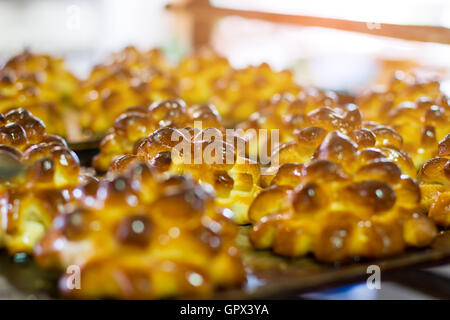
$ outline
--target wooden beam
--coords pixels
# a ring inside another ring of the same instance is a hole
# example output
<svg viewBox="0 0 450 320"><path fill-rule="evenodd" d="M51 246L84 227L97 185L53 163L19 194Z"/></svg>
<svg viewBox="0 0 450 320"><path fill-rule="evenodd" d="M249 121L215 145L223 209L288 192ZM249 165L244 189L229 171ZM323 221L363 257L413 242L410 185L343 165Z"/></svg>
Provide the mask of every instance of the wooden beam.
<svg viewBox="0 0 450 320"><path fill-rule="evenodd" d="M353 20L338 19L296 15L272 13L244 10L221 8L211 6L208 1L203 0L199 1L191 1L183 3L167 5L167 9L175 12L177 11L190 12L194 19L209 20L214 20L229 16L237 16L250 19L254 19L268 21L276 23L303 26L321 27L368 34L377 36L381 36L413 41L429 42L450 44L450 29L445 27L433 26L403 25L353 21Z"/></svg>

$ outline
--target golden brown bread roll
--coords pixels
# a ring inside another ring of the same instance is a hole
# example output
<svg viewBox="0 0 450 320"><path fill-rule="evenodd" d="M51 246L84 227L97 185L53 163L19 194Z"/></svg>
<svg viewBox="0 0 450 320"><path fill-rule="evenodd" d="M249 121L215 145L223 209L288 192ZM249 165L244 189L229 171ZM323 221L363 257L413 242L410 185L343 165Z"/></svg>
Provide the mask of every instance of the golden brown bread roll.
<svg viewBox="0 0 450 320"><path fill-rule="evenodd" d="M78 201L71 213L59 215L54 221L53 226L35 248L36 261L42 266L65 268L73 264L80 267L80 289L70 289L67 284L71 274L66 274L60 279L59 286L62 293L68 297L87 298L151 299L189 296L208 297L216 288L240 285L245 279L245 273L238 250L233 243L238 230L214 204L212 195L185 176L162 177L153 167L143 163L137 163L127 167L122 173L101 181L92 181L77 188L72 192Z"/></svg>
<svg viewBox="0 0 450 320"><path fill-rule="evenodd" d="M79 183L83 178L80 172L79 160L75 153L69 149L63 139L46 133L44 124L24 109L15 109L4 115L0 113L0 149L15 158L24 168L18 175L0 182L0 209L1 213L0 243L12 253L21 252L31 252L34 245L50 225L53 218L70 200L69 191Z"/></svg>
<svg viewBox="0 0 450 320"><path fill-rule="evenodd" d="M434 224L420 208L420 189L415 181L403 173L399 166L392 161L398 156L404 156L395 149L382 147L374 148L376 136L357 143L350 137L336 131L329 133L314 153L314 159L305 163L287 163L282 165L271 182L271 186L265 189L256 197L249 210L249 217L255 225L249 237L256 248L272 248L276 254L291 256L301 256L311 252L319 260L328 262L346 260L355 257L378 258L400 253L408 246L419 247L429 245L437 234L437 230ZM412 165L411 160L405 157L400 163ZM362 147L370 140L372 146Z"/></svg>
<svg viewBox="0 0 450 320"><path fill-rule="evenodd" d="M136 144L134 155L127 155L117 158L110 167L114 171L120 171L132 162L139 160L145 160L156 166L162 172L169 172L177 174L187 173L193 176L194 180L206 187L213 188L216 194L216 201L219 205L231 209L234 222L241 224L245 224L249 222L247 213L249 205L259 191L260 165L246 157L246 141L241 138L215 128L200 129L192 128L177 129L169 127L165 127L157 130L148 137Z"/></svg>
<svg viewBox="0 0 450 320"><path fill-rule="evenodd" d="M339 105L336 99L322 98L330 105L313 109L314 103L309 103L302 100L289 98L275 104L280 113L271 115L263 119L262 123L254 125L272 130L279 126L280 141L285 142L277 146L273 144L274 150L272 156L272 167L268 169L261 182L263 187L268 186L277 170L279 165L287 163L304 163L308 161L314 156L315 152L319 152L318 148L330 132L336 132L328 137L334 137L337 144L334 149L347 148L352 151L346 155L351 155L354 150L366 148L378 148L370 152L375 153L379 152L399 165L404 173L414 178L416 174L416 170L412 161L407 153L403 151L403 139L396 131L389 127L372 122L364 122L359 108L353 104ZM345 135L351 140L347 142L339 138L339 134ZM271 141L259 141L258 147L265 143L271 144ZM343 165L350 165L354 164L350 158L346 164L343 160ZM320 95L324 97L333 97L330 95ZM342 141L343 145L339 145ZM254 145L250 143L250 147Z"/></svg>
<svg viewBox="0 0 450 320"><path fill-rule="evenodd" d="M249 153L253 156L257 155L261 150L273 150L277 147L277 143L288 143L294 141L297 132L301 129L313 126L324 129L323 133L333 130L339 130L344 133L348 133L350 129L361 128L361 115L359 109L352 104L347 104L348 101L342 101L341 97L333 92L320 90L313 88L302 88L298 87L299 92L295 94L288 93L276 94L270 99L261 104L260 110L250 116L249 120L239 124L237 128L246 130L246 137L251 141ZM278 138L278 142L272 140L272 134L277 130ZM261 130L267 130L267 139L264 135L260 134ZM257 137L252 134L251 130L257 130Z"/></svg>
<svg viewBox="0 0 450 320"><path fill-rule="evenodd" d="M183 59L173 71L174 77L178 79L181 97L189 104L205 103L209 102L216 106L224 122L225 126L230 127L240 122L248 119L251 114L259 110L263 103L277 93L297 93L300 89L295 83L293 73L287 69L276 73L267 63L235 70L226 59L209 48L205 48Z"/></svg>
<svg viewBox="0 0 450 320"><path fill-rule="evenodd" d="M108 57L105 63L95 66L88 79L82 83L78 104L83 106L81 117L81 125L89 131L98 134L106 132L113 124L115 118L129 107L147 105L154 101L178 96L176 80L169 73L169 66L161 52L155 49L146 52L140 51L133 47L128 47L123 50Z"/></svg>
<svg viewBox="0 0 450 320"><path fill-rule="evenodd" d="M450 227L450 134L448 134L439 142L438 156L426 162L422 167L419 173L419 177L421 180L420 186L422 193L422 203L425 208L429 210L429 216L439 225L446 227Z"/></svg>
<svg viewBox="0 0 450 320"><path fill-rule="evenodd" d="M170 72L173 68L160 49L151 49L146 51L140 50L133 46L127 46L122 50L109 54L102 63L95 66L92 71L90 81L95 81L100 79L109 73L108 67L123 67L131 71L142 72L148 69L156 68L165 72Z"/></svg>
<svg viewBox="0 0 450 320"><path fill-rule="evenodd" d="M420 168L424 162L437 155L438 142L450 132L450 107L448 99L440 89L440 83L436 81L425 80L417 76L397 72L387 89L368 91L357 98L357 102L361 109L365 119L372 120L391 126L401 135L404 141L404 150L410 154L415 164L416 168Z"/></svg>
<svg viewBox="0 0 450 320"><path fill-rule="evenodd" d="M10 59L0 70L0 112L6 112L12 109L20 107L25 108L44 121L47 127L49 133L65 136L67 132L65 126L65 118L70 110L74 108L74 102L72 98L78 89L78 81L73 74L68 71L62 59L57 58L46 55L31 54L28 50Z"/></svg>
<svg viewBox="0 0 450 320"><path fill-rule="evenodd" d="M243 69L237 69L233 70L225 76L216 81L210 102L216 106L226 125L231 126L248 119L252 113L257 112L265 101L271 99L275 94L282 93L298 93L300 89L295 83L293 73L289 70L285 70L278 72L272 70L268 64L264 63L257 66L250 66Z"/></svg>
<svg viewBox="0 0 450 320"><path fill-rule="evenodd" d="M100 171L106 171L114 157L133 152L133 146L138 140L146 137L158 128L167 126L179 128L188 127L194 127L196 120L204 127L213 127L222 129L221 120L215 107L209 104L191 105L188 106L182 99L171 99L156 102L147 107L138 107L130 108L123 113L114 121L114 125L108 132L106 136L102 141L100 147L100 154L95 158L93 163L96 169Z"/></svg>
<svg viewBox="0 0 450 320"><path fill-rule="evenodd" d="M203 48L197 52L182 59L178 65L173 71L173 75L178 81L181 98L189 104L198 104L208 102L213 95L216 82L220 79L228 75L233 69L227 59L219 55L210 48Z"/></svg>

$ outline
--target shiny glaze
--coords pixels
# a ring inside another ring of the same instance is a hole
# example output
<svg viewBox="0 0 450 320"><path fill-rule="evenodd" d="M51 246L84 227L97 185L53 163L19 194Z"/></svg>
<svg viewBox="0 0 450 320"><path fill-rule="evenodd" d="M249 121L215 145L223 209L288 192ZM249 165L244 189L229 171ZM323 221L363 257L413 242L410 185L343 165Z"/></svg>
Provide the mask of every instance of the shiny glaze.
<svg viewBox="0 0 450 320"><path fill-rule="evenodd" d="M34 251L38 263L45 267L79 265L82 273L80 290L70 290L65 285L66 277L61 277L60 284L61 292L69 297L90 298L109 297L135 299L162 298L189 295L208 296L216 287L240 285L244 279L244 269L233 240L237 233L237 229L215 204L213 196L186 176L163 176L153 167L141 162L128 165L121 173L111 174L103 181L91 181L72 190L76 200L73 211L56 217L51 227Z"/></svg>
<svg viewBox="0 0 450 320"><path fill-rule="evenodd" d="M60 212L64 211L64 207L71 201L70 190L76 186L82 177L78 158L74 152L69 149L63 139L46 133L45 125L28 111L23 109L14 109L4 115L0 114L1 123L0 128L0 150L7 152L24 166L24 170L17 175L0 183L0 220L1 224L0 235L0 243L11 252L30 252L35 244L51 224L53 217Z"/></svg>

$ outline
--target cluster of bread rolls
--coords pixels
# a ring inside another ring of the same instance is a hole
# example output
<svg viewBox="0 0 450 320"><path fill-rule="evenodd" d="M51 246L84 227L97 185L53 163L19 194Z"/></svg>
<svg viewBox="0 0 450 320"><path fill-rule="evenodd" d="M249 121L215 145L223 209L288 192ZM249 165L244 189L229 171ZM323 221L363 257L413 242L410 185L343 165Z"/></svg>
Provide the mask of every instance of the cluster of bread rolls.
<svg viewBox="0 0 450 320"><path fill-rule="evenodd" d="M438 142L450 132L450 107L448 98L440 89L440 85L438 81L424 79L418 76L397 72L392 79L388 87L383 90L378 89L368 90L358 97L357 101L366 119L392 126L402 137L404 141L404 148L412 157L417 168L437 154Z"/></svg>
<svg viewBox="0 0 450 320"><path fill-rule="evenodd" d="M438 224L445 227L449 226L448 191L449 193L448 169L446 169L446 159L448 158L450 125L450 107L449 98L442 92L439 81L427 79L416 75L397 72L392 79L390 84L382 90L378 89L369 90L358 97L357 101L361 107L365 118L389 125L396 129L403 139L404 143L403 149L410 155L419 171L418 176L422 192L422 205L429 212L429 216Z"/></svg>
<svg viewBox="0 0 450 320"><path fill-rule="evenodd" d="M94 133L104 133L112 126L116 117L129 107L147 105L154 101L178 96L176 80L169 71L169 66L161 52L156 49L142 52L133 47L127 47L123 51L113 54L107 58L105 63L95 66L87 79L81 82L78 104L82 107L81 120L81 127Z"/></svg>
<svg viewBox="0 0 450 320"><path fill-rule="evenodd" d="M71 200L70 192L79 182L83 180L77 155L67 147L66 142L58 136L47 134L43 123L24 109L15 109L5 114L0 114L0 151L20 165L20 170L17 175L0 181L0 243L12 253L21 252L31 252L36 243L51 224L54 216Z"/></svg>
<svg viewBox="0 0 450 320"><path fill-rule="evenodd" d="M450 105L438 82L398 72L385 88L370 89L354 97L297 85L291 70L276 72L266 64L235 70L225 58L210 50L202 50L172 66L159 50L140 51L133 47L127 47L93 68L88 78L82 82L66 70L62 60L26 52L11 59L0 70L0 112L13 110L0 115L0 151L24 167L17 175L0 181L0 244L13 253L33 251L39 264L45 268L79 266L81 273L81 289L72 289L70 276L66 274L60 280L60 290L69 297L156 298L209 295L217 288L241 285L245 280L244 266L234 242L238 224L251 224L250 241L256 249L271 249L275 254L292 257L311 254L320 261L331 262L365 258L381 258L401 253L407 248L429 246L438 234L438 227L450 227ZM92 162L98 176L88 175L63 139L48 133L67 135L67 126L61 119L72 113L84 132L105 135ZM261 156L261 150L269 150L268 161ZM42 118L43 122L30 114L28 110Z"/></svg>
<svg viewBox="0 0 450 320"><path fill-rule="evenodd" d="M420 208L420 189L416 182L402 171L392 160L403 155L393 146L376 147L376 136L371 130L362 129L349 136L335 131L329 132L313 154L313 159L300 163L286 163L279 168L269 187L260 193L250 207L249 216L254 225L250 238L256 248L272 248L278 254L290 256L300 256L312 252L316 258L322 261L341 261L356 257L377 258L400 253L408 246L422 247L430 244L437 234L437 230L434 224ZM410 161L405 155L401 164L408 166ZM365 135L360 139L355 137Z"/></svg>
<svg viewBox="0 0 450 320"><path fill-rule="evenodd" d="M35 249L36 260L43 267L59 267L64 269L74 264L80 268L80 279L79 288L75 288L68 273L60 279L59 288L67 297L96 298L101 297L143 299L165 298L185 296L209 296L216 288L240 285L246 278L239 252L233 243L238 229L215 204L213 196L186 176L173 175L168 177L161 176L156 169L144 163L133 163L101 181L91 181L76 188L73 192L76 202L73 210L57 216L51 228Z"/></svg>
<svg viewBox="0 0 450 320"><path fill-rule="evenodd" d="M250 204L261 189L259 185L260 175L260 167L258 163L246 157L246 141L239 137L225 133L216 128L209 128L203 129L188 127L179 130L171 127L164 127L155 131L147 138L138 142L133 155L125 155L116 159L112 165L112 170L116 170L129 163L138 160L144 160L155 166L162 172L171 172L175 174L189 174L198 182L207 188L213 188L216 195L216 203L231 210L230 215L237 224L249 224L248 209Z"/></svg>
<svg viewBox="0 0 450 320"><path fill-rule="evenodd" d="M183 59L176 65L170 63L159 49L142 51L130 46L120 51L107 56L104 61L93 68L86 79L78 79L65 68L63 60L44 55L34 55L27 51L11 59L0 71L0 111L5 111L17 107L26 108L42 119L48 128L49 132L76 139L86 139L105 134L114 124L114 119L128 108L145 105L164 99L173 98L182 98L189 104L214 103L218 108L226 125L233 125L240 121L246 120L249 115L257 110L260 104L280 91L297 92L292 72L288 71L275 72L266 64L239 69L233 68L226 58L220 56L210 49L205 49Z"/></svg>
<svg viewBox="0 0 450 320"><path fill-rule="evenodd" d="M207 102L214 94L214 90L217 82L228 75L233 69L229 62L226 58L222 57L212 50L208 48L203 48L193 55L188 56L182 59L178 65L174 68L174 73L179 82L180 96L189 104L197 104Z"/></svg>
<svg viewBox="0 0 450 320"><path fill-rule="evenodd" d="M68 71L63 60L46 55L34 54L28 51L26 51L8 60L0 69L0 112L7 112L10 110L21 107L27 109L44 122L49 133L65 136L67 132L65 120L66 116L75 106L73 99L74 94L78 91L78 81L73 74Z"/></svg>
<svg viewBox="0 0 450 320"><path fill-rule="evenodd" d="M420 186L422 193L422 202L425 208L429 210L429 216L438 224L445 227L450 227L450 134L448 134L439 142L438 155L424 163L419 173L419 177L421 180Z"/></svg>
<svg viewBox="0 0 450 320"><path fill-rule="evenodd" d="M302 116L302 125L297 125L298 129L293 130L291 141L279 145L274 151L279 164L292 163L302 163L307 162L315 156L328 133L333 132L345 134L355 143L364 148L375 148L400 166L405 174L415 177L416 170L411 159L407 153L403 151L403 141L401 136L394 130L390 127L371 122L363 122L359 108L353 104L347 104L346 106L334 108L326 107L321 107ZM273 173L275 172L269 172L264 180L265 185ZM355 165L352 159L348 159L350 165ZM343 147L336 144L336 150Z"/></svg>
<svg viewBox="0 0 450 320"><path fill-rule="evenodd" d="M114 157L133 152L133 145L140 139L145 138L156 130L162 127L173 127L178 128L189 127L193 127L197 122L203 126L223 129L220 116L214 106L209 104L187 105L182 99L171 99L156 102L148 106L133 107L128 109L115 119L113 127L107 133L100 146L100 152L94 160L93 164L96 169L100 171L106 171Z"/></svg>
<svg viewBox="0 0 450 320"><path fill-rule="evenodd" d="M44 124L24 109L16 109L0 116L0 151L22 167L16 175L0 181L0 244L12 253L34 253L37 262L44 268L60 268L65 272L67 267L74 266L80 269L80 287L70 282L70 274L64 273L60 280L60 291L68 297L89 298L103 297L148 299L187 296L207 297L217 288L240 285L245 279L245 272L238 250L233 243L238 228L230 221L230 211L216 205L213 195L185 175L161 175L160 168L137 162L117 166L103 178L98 179L83 173L76 154L68 148L63 139L46 133Z"/></svg>
<svg viewBox="0 0 450 320"><path fill-rule="evenodd" d="M298 87L295 83L293 73L289 70L284 70L280 72L273 71L268 64L264 63L257 66L250 66L243 69L234 70L216 82L210 101L217 107L227 125L234 125L239 122L247 120L252 113L258 111L262 103L270 98L274 95L281 92L287 93L291 92L294 93L298 92Z"/></svg>

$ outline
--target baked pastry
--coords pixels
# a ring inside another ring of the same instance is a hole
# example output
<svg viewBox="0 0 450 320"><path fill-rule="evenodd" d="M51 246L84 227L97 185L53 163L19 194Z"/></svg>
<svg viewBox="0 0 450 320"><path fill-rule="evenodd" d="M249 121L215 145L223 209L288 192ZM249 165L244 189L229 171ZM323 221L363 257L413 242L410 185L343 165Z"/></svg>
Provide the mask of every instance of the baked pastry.
<svg viewBox="0 0 450 320"><path fill-rule="evenodd" d="M420 170L418 175L421 180L420 186L422 194L422 203L429 213L430 218L434 220L437 224L446 227L450 227L450 132L440 141L438 151L438 156L427 161Z"/></svg>
<svg viewBox="0 0 450 320"><path fill-rule="evenodd" d="M95 66L92 70L88 80L90 82L95 82L100 80L105 77L109 76L115 69L123 68L137 74L149 71L152 69L156 69L162 72L169 73L171 72L173 68L160 49L151 49L146 51L142 51L133 46L128 46L120 51L109 54L104 60L103 62Z"/></svg>
<svg viewBox="0 0 450 320"><path fill-rule="evenodd" d="M264 101L271 99L276 93L298 93L299 88L295 83L293 73L289 70L285 70L278 72L272 70L268 64L264 63L257 66L250 66L243 69L239 69L233 70L225 76L216 81L210 102L216 106L226 125L231 126L248 119L252 113L258 111Z"/></svg>
<svg viewBox="0 0 450 320"><path fill-rule="evenodd" d="M320 107L308 112L308 105L296 99L288 103L281 102L288 108L289 112L285 111L282 117L276 116L268 117L272 122L265 126L273 130L279 122L281 141L288 141L276 147L271 156L271 166L266 171L261 180L263 187L269 186L280 165L290 163L305 163L312 159L317 150L329 133L334 132L343 134L349 137L358 149L377 148L375 151L382 154L399 165L403 173L415 178L416 170L412 161L408 154L403 151L403 141L401 136L392 128L372 122L363 122L361 112L355 104L347 104L339 107L338 101L330 95L326 95L329 106Z"/></svg>
<svg viewBox="0 0 450 320"><path fill-rule="evenodd" d="M311 252L320 261L330 262L347 260L355 257L379 258L400 253L407 247L421 247L429 245L437 234L436 226L420 208L420 189L413 179L403 174L399 166L390 160L391 153L380 148L372 148L375 143L375 134L360 130L358 135L363 138L357 141L336 131L329 133L314 153L314 159L305 163L289 163L281 166L271 184L256 197L249 210L249 217L254 224L250 237L255 248L265 249L272 248L275 253L287 256L302 256Z"/></svg>
<svg viewBox="0 0 450 320"><path fill-rule="evenodd" d="M361 109L365 119L372 120L391 126L401 135L404 141L404 150L410 154L418 170L425 162L438 154L438 143L450 130L450 108L448 98L440 91L440 82L423 79L419 77L397 72L387 89L369 91L358 97L357 102Z"/></svg>
<svg viewBox="0 0 450 320"><path fill-rule="evenodd" d="M69 149L63 139L46 133L44 124L24 109L16 109L4 114L0 114L0 151L8 155L23 167L18 174L5 180L0 181L0 209L1 213L0 243L12 253L23 252L31 252L35 243L41 238L45 231L51 224L53 218L70 201L69 190L77 185L83 178L80 172L79 160L74 152Z"/></svg>
<svg viewBox="0 0 450 320"><path fill-rule="evenodd" d="M216 52L209 48L204 48L195 53L182 59L176 68L174 69L173 74L178 81L181 98L189 104L207 103L214 93L215 83L220 79L224 77L233 70L227 59L217 54Z"/></svg>
<svg viewBox="0 0 450 320"><path fill-rule="evenodd" d="M147 105L154 101L178 96L176 81L167 70L169 68L161 52L157 50L153 50L146 52L141 52L132 47L127 47L121 52L117 53L106 59L105 63L94 67L88 79L82 83L81 92L78 103L84 107L81 116L81 125L86 130L96 134L105 133L113 124L115 118L129 107Z"/></svg>
<svg viewBox="0 0 450 320"><path fill-rule="evenodd" d="M306 121L308 114L322 107L329 107L317 113L319 117L326 112L330 113L330 124L335 116L339 120L337 128L345 121L344 109L337 109L341 104L337 95L333 92L320 90L313 88L302 88L298 87L298 93L294 94L290 93L286 93L276 94L270 99L261 103L259 110L251 115L248 120L239 124L236 128L244 130L244 136L250 141L249 150L251 156L258 156L261 150L269 152L275 150L279 143L285 143L292 142L295 136L294 132L298 129L312 125ZM276 129L277 139L275 140L271 139L274 131ZM267 134L262 134L263 130L266 130ZM349 121L352 115L348 115ZM336 125L332 128L336 129Z"/></svg>
<svg viewBox="0 0 450 320"><path fill-rule="evenodd" d="M413 102L421 98L427 98L431 100L437 100L442 94L439 81L431 80L416 74L406 73L397 70L394 74L389 84L385 87L376 87L367 90L357 97L357 102L363 110L365 118L372 120L384 119L391 110L403 102Z"/></svg>
<svg viewBox="0 0 450 320"><path fill-rule="evenodd" d="M402 140L399 134L395 132L392 128L372 123L362 123L360 128L356 127L353 128L349 127L348 136L355 144L352 148L356 145L359 150L368 149L381 153L399 166L404 174L414 178L416 177L416 171L412 161L408 154L402 150ZM275 152L278 154L280 164L294 162L306 162L310 159L315 156L318 151L317 149L323 142L327 135L327 131L321 127L312 126L297 130L294 142L281 145ZM340 131L331 131L332 137L339 136ZM337 145L336 150L342 146ZM349 165L354 164L350 162Z"/></svg>
<svg viewBox="0 0 450 320"><path fill-rule="evenodd" d="M65 124L68 111L74 108L73 95L78 91L78 81L74 75L68 71L62 59L57 58L46 55L31 54L28 50L10 59L0 70L0 112L6 112L12 109L20 107L25 108L44 121L47 127L49 133L65 136L67 134Z"/></svg>
<svg viewBox="0 0 450 320"><path fill-rule="evenodd" d="M98 182L92 182L73 190L79 203L72 212L58 216L35 250L36 261L43 267L56 267L80 266L80 288L76 289L67 285L71 274L64 274L58 283L61 291L66 297L89 298L149 299L191 296L206 297L219 287L239 286L245 279L245 273L238 250L233 243L238 230L214 204L212 195L185 176L162 177L151 167L141 162L129 166L124 173Z"/></svg>
<svg viewBox="0 0 450 320"><path fill-rule="evenodd" d="M260 167L258 163L246 157L246 141L227 132L223 132L216 128L207 128L202 130L197 128L189 128L177 129L169 127L165 127L157 130L147 138L136 143L134 155L126 155L115 160L112 166L112 170L119 170L125 164L140 159L150 162L162 172L171 172L177 174L189 173L201 185L215 190L216 196L216 203L231 210L232 218L238 224L248 224L248 207L260 189L259 185Z"/></svg>
<svg viewBox="0 0 450 320"><path fill-rule="evenodd" d="M279 72L273 71L267 63L256 66L251 66L241 69L234 69L226 59L207 47L198 52L181 60L179 64L174 71L174 75L178 80L181 97L189 104L205 103L209 102L215 105L223 119L225 126L230 127L242 121L247 120L250 115L259 109L260 105L277 93L285 92L298 93L298 87L294 81L292 72L287 70Z"/></svg>
<svg viewBox="0 0 450 320"><path fill-rule="evenodd" d="M106 171L114 157L133 152L133 147L136 141L146 137L160 127L170 126L179 128L188 127L194 127L197 123L202 126L209 127L222 128L220 116L214 106L208 104L192 105L187 106L183 100L177 99L171 99L156 102L147 107L137 107L129 108L116 119L113 126L102 141L100 147L100 154L94 158L93 164L96 169L100 171Z"/></svg>

